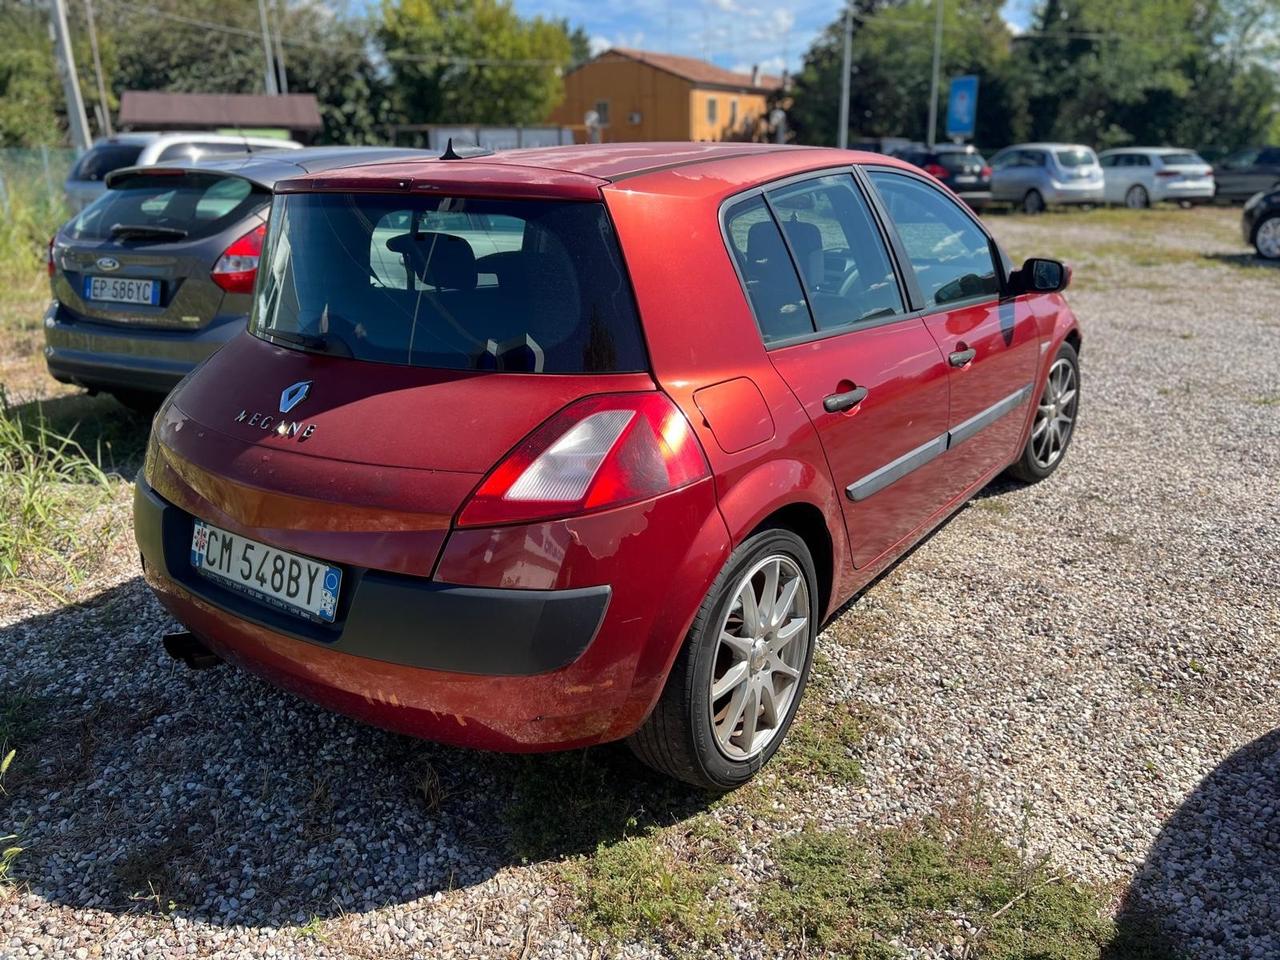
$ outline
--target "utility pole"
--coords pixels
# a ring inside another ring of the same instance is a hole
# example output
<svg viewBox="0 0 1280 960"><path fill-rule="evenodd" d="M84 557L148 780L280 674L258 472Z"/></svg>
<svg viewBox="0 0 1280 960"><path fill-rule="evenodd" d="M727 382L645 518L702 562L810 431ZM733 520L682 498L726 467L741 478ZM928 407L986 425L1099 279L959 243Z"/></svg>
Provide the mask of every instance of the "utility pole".
<svg viewBox="0 0 1280 960"><path fill-rule="evenodd" d="M279 82L279 89L282 94L288 94L287 70L283 45L284 19L287 13L285 0L278 0L275 23L275 50Z"/></svg>
<svg viewBox="0 0 1280 960"><path fill-rule="evenodd" d="M107 136L111 136L113 132L102 67L96 30L96 23L93 9L92 0L85 0L85 4L88 30L96 78L100 114L101 132Z"/></svg>
<svg viewBox="0 0 1280 960"><path fill-rule="evenodd" d="M69 130L73 146L78 153L87 150L91 144L83 100L80 92L63 0L52 0L51 10L57 55L60 62L66 99Z"/></svg>
<svg viewBox="0 0 1280 960"><path fill-rule="evenodd" d="M846 0L843 40L842 77L839 117L838 147L845 150L848 145L849 111L851 88L852 25L853 7L853 0Z"/></svg>
<svg viewBox="0 0 1280 960"><path fill-rule="evenodd" d="M932 71L928 117L927 145L931 150L936 142L937 108L940 80L940 64L943 23L943 0L934 0L935 10L935 23Z"/></svg>
<svg viewBox="0 0 1280 960"><path fill-rule="evenodd" d="M266 94L271 95L277 95L279 90L272 48L272 43L268 23L265 0L258 0L258 4L265 59L265 72Z"/></svg>

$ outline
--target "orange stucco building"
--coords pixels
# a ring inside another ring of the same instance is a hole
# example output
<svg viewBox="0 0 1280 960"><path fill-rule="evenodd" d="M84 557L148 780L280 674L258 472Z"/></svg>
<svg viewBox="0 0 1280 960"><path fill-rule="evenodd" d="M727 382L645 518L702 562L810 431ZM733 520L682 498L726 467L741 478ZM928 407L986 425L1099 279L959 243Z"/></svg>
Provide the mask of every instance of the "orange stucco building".
<svg viewBox="0 0 1280 960"><path fill-rule="evenodd" d="M699 59L613 47L570 71L564 76L565 98L548 119L550 123L581 128L588 111L594 111L599 119L601 142L649 141L764 140L768 135L769 96L781 88L782 79L756 72L751 75L735 73Z"/></svg>

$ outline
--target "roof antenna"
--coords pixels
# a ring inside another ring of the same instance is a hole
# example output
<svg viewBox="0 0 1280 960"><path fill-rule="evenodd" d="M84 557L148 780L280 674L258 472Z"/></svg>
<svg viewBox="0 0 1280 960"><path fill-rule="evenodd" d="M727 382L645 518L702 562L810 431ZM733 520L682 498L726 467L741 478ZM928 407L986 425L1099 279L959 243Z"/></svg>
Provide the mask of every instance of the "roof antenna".
<svg viewBox="0 0 1280 960"><path fill-rule="evenodd" d="M452 136L447 140L447 145L444 151L440 156L439 160L455 160L462 159L462 157L454 151Z"/></svg>

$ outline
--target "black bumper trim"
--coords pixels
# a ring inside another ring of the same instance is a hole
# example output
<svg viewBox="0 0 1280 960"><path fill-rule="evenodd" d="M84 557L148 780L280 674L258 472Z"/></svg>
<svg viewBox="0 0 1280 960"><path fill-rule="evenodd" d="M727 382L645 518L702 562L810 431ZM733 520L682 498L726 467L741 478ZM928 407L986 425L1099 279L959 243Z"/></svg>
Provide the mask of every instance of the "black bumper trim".
<svg viewBox="0 0 1280 960"><path fill-rule="evenodd" d="M374 570L346 567L336 622L331 625L309 622L272 608L199 575L189 564L193 518L155 493L140 475L137 480L134 501L135 536L145 564L198 598L234 616L282 634L335 651L409 667L490 676L530 676L560 669L578 659L593 641L604 618L611 594L609 585L565 590L520 590L458 586Z"/></svg>

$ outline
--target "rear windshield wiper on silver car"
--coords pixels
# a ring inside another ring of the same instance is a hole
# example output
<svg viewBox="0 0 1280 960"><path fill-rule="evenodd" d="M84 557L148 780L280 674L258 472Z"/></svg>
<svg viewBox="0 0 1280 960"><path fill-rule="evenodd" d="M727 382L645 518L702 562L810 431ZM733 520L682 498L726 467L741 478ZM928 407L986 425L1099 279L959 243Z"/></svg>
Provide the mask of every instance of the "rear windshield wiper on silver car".
<svg viewBox="0 0 1280 960"><path fill-rule="evenodd" d="M125 224L115 224L110 228L109 235L111 239L130 239L179 240L187 237L189 231L179 228L155 225Z"/></svg>

